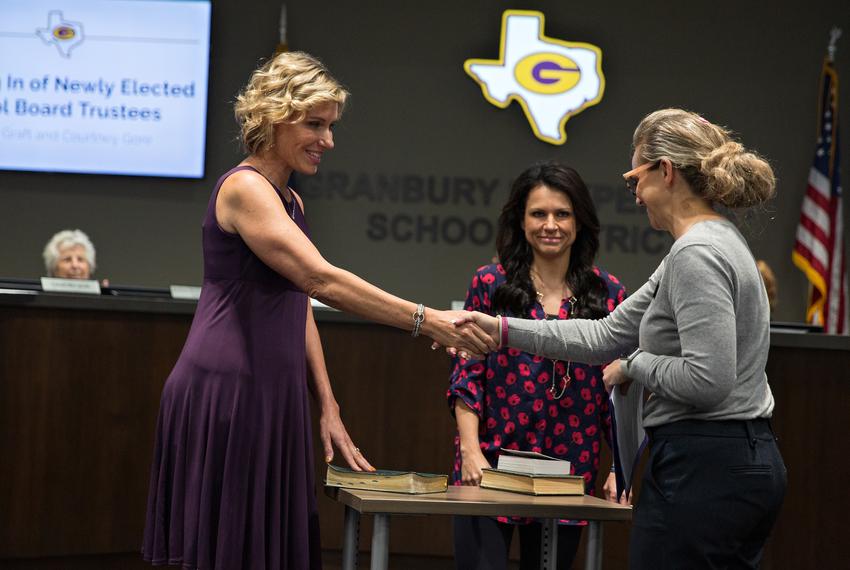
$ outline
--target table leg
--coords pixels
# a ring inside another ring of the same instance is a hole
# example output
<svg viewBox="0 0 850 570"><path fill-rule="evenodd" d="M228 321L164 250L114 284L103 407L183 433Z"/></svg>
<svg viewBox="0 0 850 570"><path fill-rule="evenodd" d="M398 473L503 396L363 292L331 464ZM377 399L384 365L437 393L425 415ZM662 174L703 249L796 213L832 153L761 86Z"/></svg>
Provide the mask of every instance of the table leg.
<svg viewBox="0 0 850 570"><path fill-rule="evenodd" d="M351 507L346 505L345 510L342 561L342 570L356 570L357 564L359 541L360 513Z"/></svg>
<svg viewBox="0 0 850 570"><path fill-rule="evenodd" d="M541 570L556 570L557 558L557 538L558 528L557 519L544 519L542 522L540 566Z"/></svg>
<svg viewBox="0 0 850 570"><path fill-rule="evenodd" d="M389 514L375 514L373 520L373 532L371 554L371 570L387 570L388 564L388 547L389 525Z"/></svg>
<svg viewBox="0 0 850 570"><path fill-rule="evenodd" d="M602 566L602 548L603 534L602 523L599 521L588 521L588 529L587 546L585 566L585 570L601 570Z"/></svg>

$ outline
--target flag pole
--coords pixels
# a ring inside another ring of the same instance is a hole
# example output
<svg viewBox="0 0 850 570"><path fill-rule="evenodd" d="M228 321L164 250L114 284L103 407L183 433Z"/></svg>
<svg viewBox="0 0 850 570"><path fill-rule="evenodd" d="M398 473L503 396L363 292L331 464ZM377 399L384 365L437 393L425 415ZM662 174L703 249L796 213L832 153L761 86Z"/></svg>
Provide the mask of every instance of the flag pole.
<svg viewBox="0 0 850 570"><path fill-rule="evenodd" d="M288 41L287 24L288 24L286 3L282 1L281 5L279 19L279 39L274 54L275 56L283 52L289 51Z"/></svg>
<svg viewBox="0 0 850 570"><path fill-rule="evenodd" d="M834 62L835 54L837 47L837 41L841 36L843 32L841 28L834 26L830 31L830 37L829 42L827 48L827 56L830 63Z"/></svg>
<svg viewBox="0 0 850 570"><path fill-rule="evenodd" d="M837 50L837 42L843 33L842 29L837 26L833 26L830 30L829 37L829 41L827 47L826 65L832 77L832 87L835 92L835 96L837 100L838 80L837 75L834 69L834 65L835 54ZM833 141L832 148L830 152L829 169L830 180L834 173L834 158L836 154L834 146L837 142L837 136ZM837 104L833 121L837 129L838 121Z"/></svg>
<svg viewBox="0 0 850 570"><path fill-rule="evenodd" d="M822 324L825 332L847 334L848 328L847 313L846 280L843 226L841 222L842 197L836 169L838 161L838 78L834 65L838 41L843 31L835 25L829 31L829 38L823 60L819 91L817 144L814 162L810 172L792 257L794 264L805 273L808 281L808 305L806 310L807 322ZM817 256L813 247L820 247L821 255ZM812 233L810 227L814 227L821 232ZM813 219L807 210L818 214ZM827 203L819 205L825 199Z"/></svg>

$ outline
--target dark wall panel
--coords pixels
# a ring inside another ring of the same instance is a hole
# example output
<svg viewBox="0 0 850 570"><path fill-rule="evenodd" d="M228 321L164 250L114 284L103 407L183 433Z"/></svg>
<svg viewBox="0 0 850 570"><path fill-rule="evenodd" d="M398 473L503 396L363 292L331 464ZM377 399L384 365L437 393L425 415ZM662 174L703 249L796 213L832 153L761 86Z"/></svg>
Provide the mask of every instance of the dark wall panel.
<svg viewBox="0 0 850 570"><path fill-rule="evenodd" d="M141 544L154 429L161 387L181 349L191 318L185 314L26 307L0 303L0 508L0 566L19 558L137 552ZM849 470L850 445L844 435L850 400L847 387L850 352L846 339L807 337L808 345L785 334L785 343L773 343L767 370L777 403L773 421L789 471L788 495L766 555L764 568L837 568L843 565L842 537L850 533L850 526L842 510L850 501L843 479ZM449 473L452 463L454 426L444 400L449 362L442 353L429 350L429 341L387 327L318 317L330 375L348 432L372 463L379 467ZM391 529L391 553L451 556L451 523L447 517L394 517ZM333 549L341 546L343 509L325 496L318 488L323 547ZM605 568L625 568L629 524L608 524L605 528ZM361 547L369 549L370 527L367 519L362 526ZM325 470L319 451L316 463L317 481ZM314 420L315 448L321 450L317 424Z"/></svg>

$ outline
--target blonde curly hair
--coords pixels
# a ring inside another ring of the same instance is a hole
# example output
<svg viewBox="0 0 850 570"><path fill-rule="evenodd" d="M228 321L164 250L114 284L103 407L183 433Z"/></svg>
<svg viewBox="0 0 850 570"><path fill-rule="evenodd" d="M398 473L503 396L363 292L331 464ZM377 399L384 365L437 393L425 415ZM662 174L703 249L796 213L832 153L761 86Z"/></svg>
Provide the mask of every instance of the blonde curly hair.
<svg viewBox="0 0 850 570"><path fill-rule="evenodd" d="M317 58L303 52L283 52L268 61L253 73L248 83L236 98L234 111L241 130L241 140L246 152L253 154L260 153L272 147L274 140L274 125L280 123L296 123L304 119L307 113L318 105L330 102L337 103L340 115L349 94Z"/></svg>
<svg viewBox="0 0 850 570"><path fill-rule="evenodd" d="M644 117L634 132L632 145L633 151L638 150L642 162L652 162L665 158L669 159L675 168L680 171L695 193L713 203L717 203L729 208L745 208L762 203L775 196L776 182L773 170L766 160L756 153L746 150L742 145L731 138L731 132L725 128L712 123L695 113L681 109L669 108L656 111Z"/></svg>

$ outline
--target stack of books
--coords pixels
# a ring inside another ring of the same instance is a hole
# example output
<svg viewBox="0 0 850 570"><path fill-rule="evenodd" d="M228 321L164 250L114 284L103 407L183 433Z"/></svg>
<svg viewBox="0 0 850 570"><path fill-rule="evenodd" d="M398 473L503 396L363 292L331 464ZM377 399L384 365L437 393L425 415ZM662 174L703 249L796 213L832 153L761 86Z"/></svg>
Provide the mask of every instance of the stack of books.
<svg viewBox="0 0 850 570"><path fill-rule="evenodd" d="M506 449L502 448L500 454L496 469L484 469L480 487L536 495L583 495L585 486L583 477L570 474L571 467L570 462L538 453Z"/></svg>

